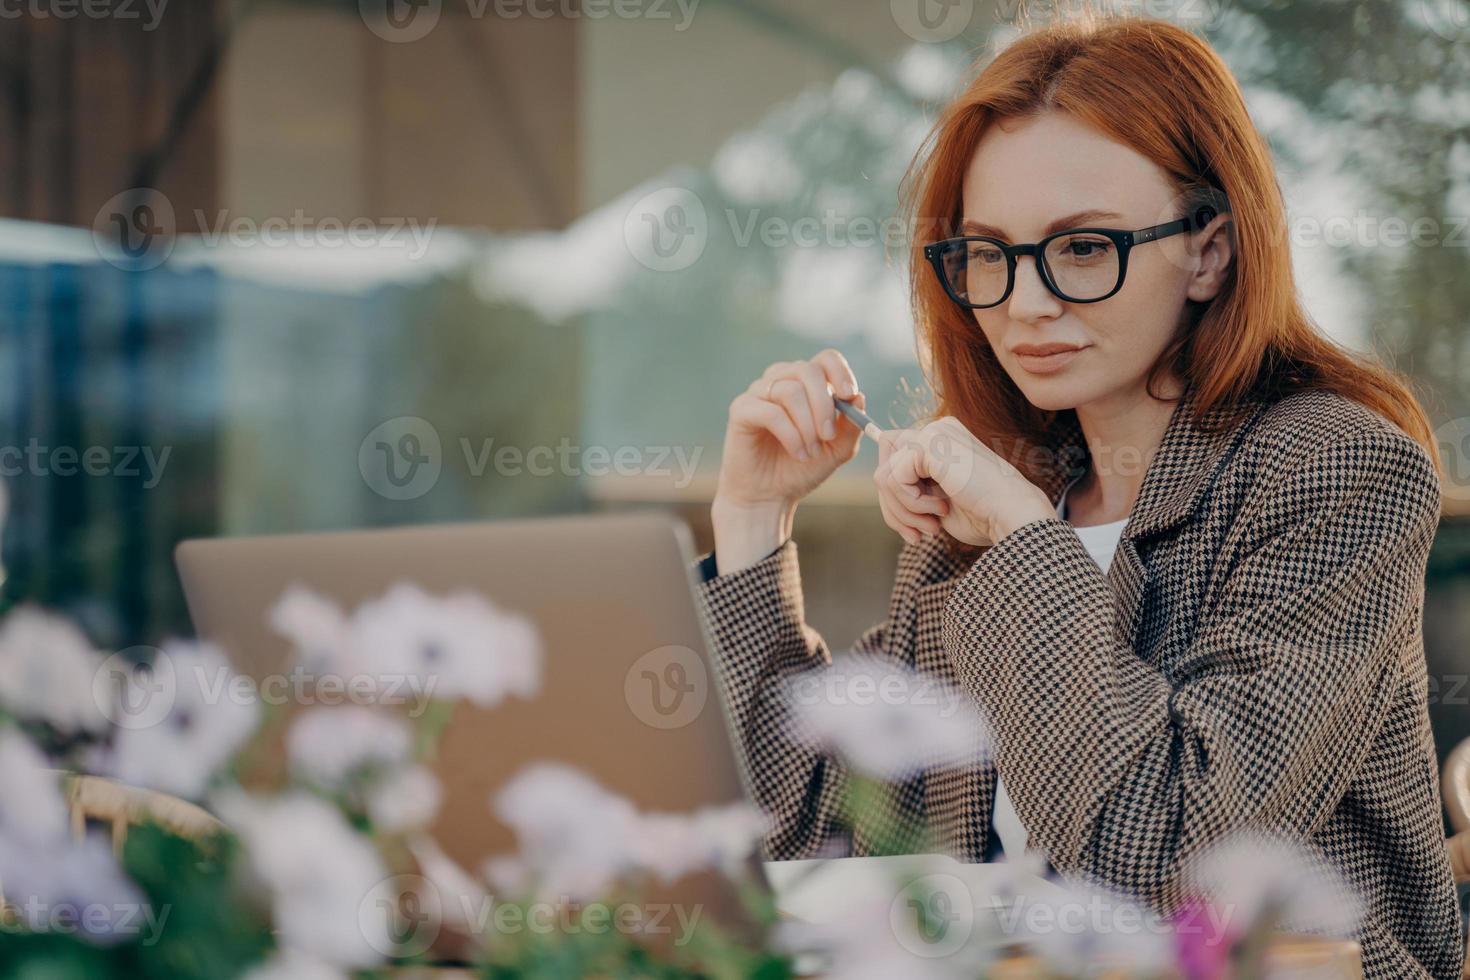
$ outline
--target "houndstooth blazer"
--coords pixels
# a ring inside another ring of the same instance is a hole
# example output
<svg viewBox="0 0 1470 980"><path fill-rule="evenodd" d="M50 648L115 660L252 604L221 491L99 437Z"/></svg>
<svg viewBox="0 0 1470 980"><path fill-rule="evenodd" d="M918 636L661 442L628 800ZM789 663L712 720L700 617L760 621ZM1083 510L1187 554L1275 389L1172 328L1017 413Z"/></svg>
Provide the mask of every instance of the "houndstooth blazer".
<svg viewBox="0 0 1470 980"><path fill-rule="evenodd" d="M985 854L998 767L1031 840L1060 871L1136 895L1167 915L1181 902L1179 869L1193 853L1236 828L1263 829L1295 835L1342 873L1364 899L1363 951L1366 976L1459 978L1464 949L1442 827L1436 758L1428 721L1422 611L1426 561L1441 505L1437 471L1422 447L1372 411L1331 392L1305 392L1247 405L1244 413L1197 419L1191 391L1177 405L1106 575L1089 556L1071 525L1057 518L1031 522L969 560L932 538L903 548L886 620L865 633L856 646L933 673L973 694L995 733L993 761L965 769L929 770L899 786L892 805L925 823L947 852L972 863ZM764 850L772 860L810 857L841 836L858 855L869 847L862 821L843 829L837 813L846 775L841 761L792 740L780 689L789 676L829 661L824 641L804 623L796 545L790 541L755 566L719 576L706 556L698 589L752 791L774 819ZM1081 433L1069 412L1059 449L1085 459ZM1068 474L1061 471L1047 490L1055 502Z"/></svg>

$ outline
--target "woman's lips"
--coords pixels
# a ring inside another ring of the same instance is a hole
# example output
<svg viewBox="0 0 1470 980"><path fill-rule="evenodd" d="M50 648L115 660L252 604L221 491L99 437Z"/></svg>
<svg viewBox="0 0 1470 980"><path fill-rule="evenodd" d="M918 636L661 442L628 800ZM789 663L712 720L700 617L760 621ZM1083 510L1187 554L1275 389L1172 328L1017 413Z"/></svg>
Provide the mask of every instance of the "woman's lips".
<svg viewBox="0 0 1470 980"><path fill-rule="evenodd" d="M1013 352L1020 366L1031 374L1048 374L1055 373L1063 369L1087 347L1065 347L1057 345L1042 345L1017 347Z"/></svg>

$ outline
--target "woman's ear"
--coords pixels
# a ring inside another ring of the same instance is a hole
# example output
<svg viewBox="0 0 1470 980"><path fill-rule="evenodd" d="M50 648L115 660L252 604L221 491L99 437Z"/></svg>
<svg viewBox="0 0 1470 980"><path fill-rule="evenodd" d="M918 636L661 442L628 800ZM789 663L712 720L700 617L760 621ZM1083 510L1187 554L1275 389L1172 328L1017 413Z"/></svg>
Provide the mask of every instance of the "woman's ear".
<svg viewBox="0 0 1470 980"><path fill-rule="evenodd" d="M1187 287L1187 299L1196 302L1208 302L1216 296L1228 278L1234 259L1233 227L1230 213L1216 214L1197 236L1197 261Z"/></svg>

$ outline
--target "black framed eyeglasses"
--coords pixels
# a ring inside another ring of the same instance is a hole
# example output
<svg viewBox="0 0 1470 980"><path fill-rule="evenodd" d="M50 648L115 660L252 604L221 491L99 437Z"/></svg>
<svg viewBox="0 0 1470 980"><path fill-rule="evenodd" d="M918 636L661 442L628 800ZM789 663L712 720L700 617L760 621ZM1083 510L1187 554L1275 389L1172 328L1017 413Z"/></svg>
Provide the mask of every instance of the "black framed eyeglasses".
<svg viewBox="0 0 1470 980"><path fill-rule="evenodd" d="M1193 216L1133 231L1102 228L1073 228L1054 233L1033 244L1008 244L992 237L972 236L948 239L925 245L924 253L949 296L962 307L981 310L1004 303L1014 288L1018 256L1033 255L1041 279L1052 294L1069 303L1092 303L1102 301L1117 293L1125 279L1131 248L1205 226L1216 216L1211 207L1201 207Z"/></svg>

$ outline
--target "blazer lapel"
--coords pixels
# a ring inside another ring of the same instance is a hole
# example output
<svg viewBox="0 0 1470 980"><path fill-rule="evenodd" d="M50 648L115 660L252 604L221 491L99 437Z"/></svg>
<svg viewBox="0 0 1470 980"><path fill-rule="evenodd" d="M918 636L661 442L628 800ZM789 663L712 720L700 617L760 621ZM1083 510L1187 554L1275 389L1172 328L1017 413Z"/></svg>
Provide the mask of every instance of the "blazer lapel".
<svg viewBox="0 0 1470 980"><path fill-rule="evenodd" d="M1190 387L1176 407L1159 448L1149 467L1123 536L1136 541L1165 532L1190 517L1224 465L1261 414L1265 403L1255 399L1244 401L1239 408L1219 407L1204 413L1196 412L1196 390Z"/></svg>
<svg viewBox="0 0 1470 980"><path fill-rule="evenodd" d="M1146 472L1140 492L1121 537L1107 576L1114 591L1118 626L1123 642L1133 646L1150 575L1138 547L1145 539L1164 533L1190 518L1219 471L1260 414L1265 404L1257 399L1246 402L1241 409L1220 408L1201 414L1196 411L1196 388L1188 388L1176 406L1159 447ZM1073 411L1059 422L1058 438L1052 447L1065 465L1056 467L1044 488L1055 504L1072 478L1085 471L1088 459L1085 440Z"/></svg>

